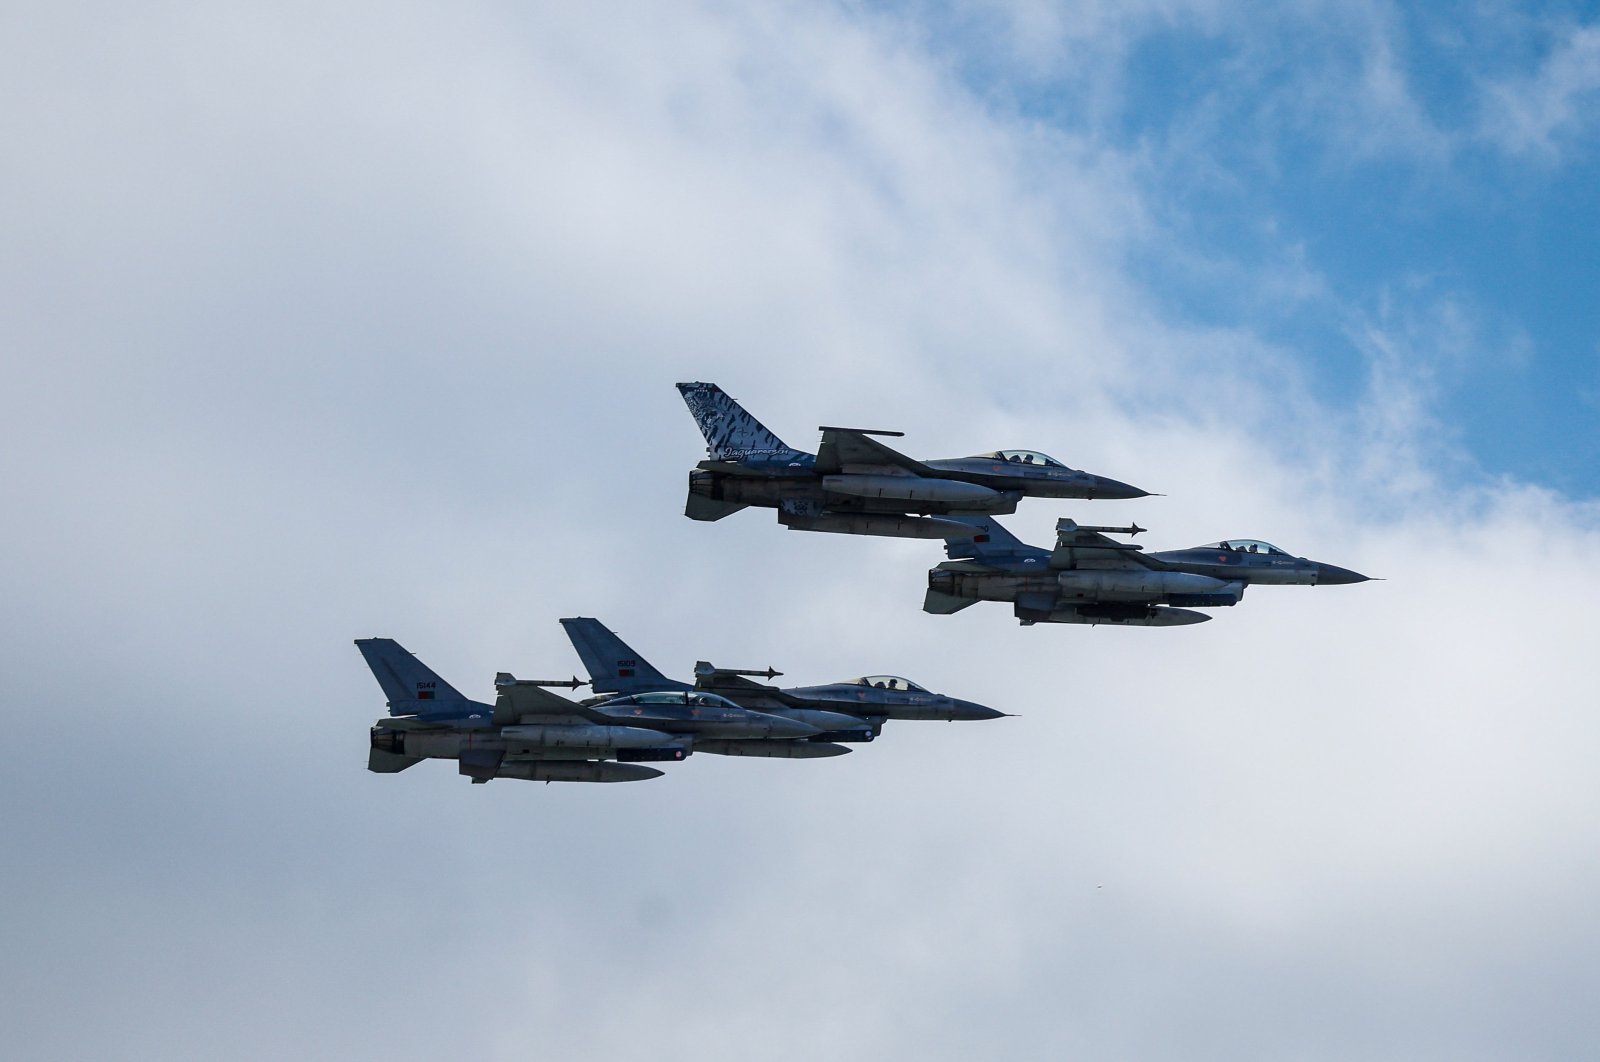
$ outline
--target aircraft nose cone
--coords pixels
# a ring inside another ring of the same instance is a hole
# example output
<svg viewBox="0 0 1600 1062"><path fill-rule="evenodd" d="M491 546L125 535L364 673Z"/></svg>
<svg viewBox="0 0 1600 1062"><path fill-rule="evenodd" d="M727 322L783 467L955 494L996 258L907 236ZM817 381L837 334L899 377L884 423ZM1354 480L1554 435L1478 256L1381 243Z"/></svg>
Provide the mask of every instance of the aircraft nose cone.
<svg viewBox="0 0 1600 1062"><path fill-rule="evenodd" d="M953 708L951 712L951 719L958 721L978 721L1004 717L1008 714L977 703L963 700L955 699Z"/></svg>
<svg viewBox="0 0 1600 1062"><path fill-rule="evenodd" d="M1103 477L1096 477L1093 492L1093 498L1109 500L1134 499L1149 496L1149 492L1125 483Z"/></svg>
<svg viewBox="0 0 1600 1062"><path fill-rule="evenodd" d="M1316 572L1315 585L1330 585L1355 583L1369 581L1369 577L1348 569L1318 562Z"/></svg>

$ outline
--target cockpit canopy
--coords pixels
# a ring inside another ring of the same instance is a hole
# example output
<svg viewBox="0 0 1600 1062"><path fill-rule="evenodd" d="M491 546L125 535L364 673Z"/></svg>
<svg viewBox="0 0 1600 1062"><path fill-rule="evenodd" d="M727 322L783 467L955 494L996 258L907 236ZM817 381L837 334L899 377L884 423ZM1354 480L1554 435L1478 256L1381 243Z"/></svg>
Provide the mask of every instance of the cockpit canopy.
<svg viewBox="0 0 1600 1062"><path fill-rule="evenodd" d="M849 684L875 688L903 691L927 692L924 688L906 679L900 677L887 675L867 676L852 680Z"/></svg>
<svg viewBox="0 0 1600 1062"><path fill-rule="evenodd" d="M714 707L728 709L738 709L737 705L723 697L713 694L695 691L670 691L638 694L621 699L621 703L631 703L643 705L687 705L691 707Z"/></svg>
<svg viewBox="0 0 1600 1062"><path fill-rule="evenodd" d="M1287 552L1269 543L1257 540L1239 539L1234 539L1207 544L1199 548L1251 553L1268 554L1278 556L1291 556Z"/></svg>
<svg viewBox="0 0 1600 1062"><path fill-rule="evenodd" d="M1067 469L1064 464L1042 453L1028 450L1000 450L976 455L978 458L1006 461L1010 463Z"/></svg>

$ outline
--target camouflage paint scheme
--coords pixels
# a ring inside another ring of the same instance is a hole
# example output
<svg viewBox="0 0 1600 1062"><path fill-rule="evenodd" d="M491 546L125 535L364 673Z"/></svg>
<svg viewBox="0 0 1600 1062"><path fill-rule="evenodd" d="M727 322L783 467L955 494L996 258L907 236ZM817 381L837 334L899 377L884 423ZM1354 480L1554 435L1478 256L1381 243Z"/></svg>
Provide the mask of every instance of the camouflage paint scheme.
<svg viewBox="0 0 1600 1062"><path fill-rule="evenodd" d="M790 529L899 537L948 538L972 533L965 523L942 518L954 514L1012 513L1023 496L1084 499L1145 497L1148 493L1124 483L1070 468L1044 454L1026 450L1004 450L954 459L917 461L877 441L873 436L901 436L900 432L824 427L817 455L792 449L713 383L695 382L677 385L707 444L708 458L691 471L686 516L712 522L751 505L777 509L779 522Z"/></svg>
<svg viewBox="0 0 1600 1062"><path fill-rule="evenodd" d="M1144 529L1085 527L1069 519L1058 520L1056 548L1050 551L1021 543L992 518L968 518L973 534L946 539L947 561L930 570L923 611L948 615L983 600L1012 601L1016 617L1025 625L1039 622L1152 626L1186 625L1211 619L1193 608L1237 605L1248 584L1321 585L1356 583L1370 578L1347 569L1299 557L1259 540L1235 539L1185 549L1146 554L1142 547L1109 539L1105 533L1137 534Z"/></svg>
<svg viewBox="0 0 1600 1062"><path fill-rule="evenodd" d="M555 684L517 679L507 673L497 675L495 704L471 701L391 638L357 639L356 644L387 697L389 716L371 727L368 770L393 774L430 758L458 760L458 772L478 784L498 777L545 781L617 782L650 779L664 773L642 763L683 760L696 751L746 756L742 749L756 744L775 757L806 758L846 753L842 746L805 740L820 735L821 729L801 721L743 708L715 694L697 691L650 689L584 703L573 702L542 687Z"/></svg>
<svg viewBox="0 0 1600 1062"><path fill-rule="evenodd" d="M681 688L717 694L748 708L822 725L825 718L850 722L833 724L818 740L849 741L871 740L888 720L984 720L1004 717L1006 713L972 702L935 693L896 675L876 675L817 686L782 688L753 681L782 674L769 668L763 671L719 669L704 661L696 663L694 685L668 679L595 618L579 617L560 620L584 665L595 693L623 693L646 688Z"/></svg>

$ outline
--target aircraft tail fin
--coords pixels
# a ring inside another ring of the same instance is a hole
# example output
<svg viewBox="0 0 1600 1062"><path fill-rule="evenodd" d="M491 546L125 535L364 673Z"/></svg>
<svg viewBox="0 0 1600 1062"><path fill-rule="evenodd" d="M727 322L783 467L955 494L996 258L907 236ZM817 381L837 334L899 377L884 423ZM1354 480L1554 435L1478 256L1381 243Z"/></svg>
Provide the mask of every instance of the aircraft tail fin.
<svg viewBox="0 0 1600 1062"><path fill-rule="evenodd" d="M668 679L639 656L613 632L593 618L579 617L559 620L590 675L592 688L596 694L628 694L640 692L693 689L690 685Z"/></svg>
<svg viewBox="0 0 1600 1062"><path fill-rule="evenodd" d="M391 715L448 715L458 711L465 712L473 703L392 638L357 639L355 643L385 694Z"/></svg>
<svg viewBox="0 0 1600 1062"><path fill-rule="evenodd" d="M1002 565L1006 562L1037 556L1048 556L1048 551L1027 545L1013 535L996 520L988 516L966 516L950 514L940 518L966 524L976 529L976 533L966 537L945 538L945 552L951 560L967 560Z"/></svg>
<svg viewBox="0 0 1600 1062"><path fill-rule="evenodd" d="M807 455L788 446L713 382L679 382L677 386L706 441L708 455L712 461L786 463Z"/></svg>

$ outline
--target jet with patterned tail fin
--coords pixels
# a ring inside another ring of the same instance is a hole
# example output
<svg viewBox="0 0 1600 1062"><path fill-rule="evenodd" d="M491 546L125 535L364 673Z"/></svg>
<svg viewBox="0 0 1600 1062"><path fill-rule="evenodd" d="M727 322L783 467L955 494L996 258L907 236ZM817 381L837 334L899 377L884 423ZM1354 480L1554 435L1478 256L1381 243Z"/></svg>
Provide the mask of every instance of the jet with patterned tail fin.
<svg viewBox="0 0 1600 1062"><path fill-rule="evenodd" d="M696 663L694 689L714 693L748 708L803 719L832 729L815 740L851 741L871 740L888 720L983 720L1003 717L1007 714L974 702L937 694L899 676L879 675L815 686L782 688L755 680L776 678L782 674L769 667L762 670L717 668L703 661ZM661 674L596 619L583 617L560 620L587 670L596 693L625 692L658 680Z"/></svg>
<svg viewBox="0 0 1600 1062"><path fill-rule="evenodd" d="M1028 450L1002 450L961 458L921 461L906 456L874 437L901 437L901 432L823 426L818 453L812 454L789 447L714 383L695 382L676 385L706 440L708 458L691 471L686 516L701 521L719 520L748 506L777 508L779 522L790 529L915 538L953 538L971 533L968 526L950 515L1012 513L1021 497L1131 499L1148 493L1128 484L1073 469L1041 453Z"/></svg>
<svg viewBox="0 0 1600 1062"><path fill-rule="evenodd" d="M1187 549L1145 554L1141 546L1110 539L1107 534L1137 535L1143 527L1089 527L1068 519L1059 520L1054 551L1023 544L992 518L967 518L972 532L946 540L947 561L930 570L923 611L948 615L983 600L1012 601L1016 617L1025 625L1037 622L1150 626L1177 626L1207 621L1211 616L1193 609L1236 605L1251 584L1326 585L1367 581L1369 577L1343 568L1295 556L1260 540L1234 539Z"/></svg>
<svg viewBox="0 0 1600 1062"><path fill-rule="evenodd" d="M553 781L610 782L644 780L664 773L643 763L684 760L694 751L716 751L742 742L795 741L819 734L819 727L744 708L714 694L679 690L651 690L579 704L549 691L548 686L581 686L583 682L519 680L506 673L497 674L495 704L474 701L464 696L391 638L360 639L355 642L387 697L389 716L371 727L368 769L378 773L398 773L425 759L455 759L460 773L476 783L502 778Z"/></svg>

